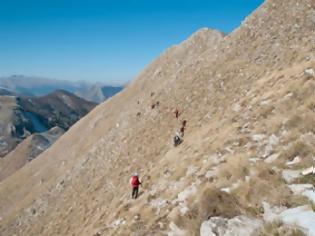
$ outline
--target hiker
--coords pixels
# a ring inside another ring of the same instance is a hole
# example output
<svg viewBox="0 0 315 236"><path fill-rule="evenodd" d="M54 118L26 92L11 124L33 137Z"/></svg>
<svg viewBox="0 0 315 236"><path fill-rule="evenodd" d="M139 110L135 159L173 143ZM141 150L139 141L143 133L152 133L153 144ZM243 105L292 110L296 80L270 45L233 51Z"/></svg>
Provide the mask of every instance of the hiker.
<svg viewBox="0 0 315 236"><path fill-rule="evenodd" d="M182 126L180 129L180 132L179 133L181 137L184 137L185 127L186 126Z"/></svg>
<svg viewBox="0 0 315 236"><path fill-rule="evenodd" d="M175 147L181 144L182 142L182 137L180 133L178 132L176 132L174 138L173 137L174 145Z"/></svg>
<svg viewBox="0 0 315 236"><path fill-rule="evenodd" d="M141 183L140 181L137 173L136 173L131 177L130 182L130 183L132 187L132 199L137 199L138 195L139 185L140 187Z"/></svg>
<svg viewBox="0 0 315 236"><path fill-rule="evenodd" d="M180 132L179 133L181 137L184 137L184 134L187 122L188 121L184 120L182 122L182 127L181 125Z"/></svg>
<svg viewBox="0 0 315 236"><path fill-rule="evenodd" d="M174 113L176 118L178 119L180 114L178 109L176 109Z"/></svg>

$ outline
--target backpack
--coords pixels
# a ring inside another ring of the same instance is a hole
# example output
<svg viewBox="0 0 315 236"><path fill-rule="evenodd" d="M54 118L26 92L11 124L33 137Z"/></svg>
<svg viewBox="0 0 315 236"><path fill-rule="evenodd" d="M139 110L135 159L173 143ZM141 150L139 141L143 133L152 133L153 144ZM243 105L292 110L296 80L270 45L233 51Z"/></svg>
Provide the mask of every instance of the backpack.
<svg viewBox="0 0 315 236"><path fill-rule="evenodd" d="M134 186L138 186L139 184L139 180L137 176L132 176L131 181L131 185Z"/></svg>

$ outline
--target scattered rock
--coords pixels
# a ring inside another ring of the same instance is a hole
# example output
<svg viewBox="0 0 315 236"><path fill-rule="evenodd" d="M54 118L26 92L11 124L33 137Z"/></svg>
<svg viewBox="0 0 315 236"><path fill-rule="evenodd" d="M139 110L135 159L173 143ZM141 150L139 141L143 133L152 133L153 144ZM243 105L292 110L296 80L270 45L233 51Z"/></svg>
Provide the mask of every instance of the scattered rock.
<svg viewBox="0 0 315 236"><path fill-rule="evenodd" d="M180 210L179 208L181 215L185 215L189 210L189 209L186 204L180 204Z"/></svg>
<svg viewBox="0 0 315 236"><path fill-rule="evenodd" d="M118 228L122 225L126 224L126 220L122 218L120 218L116 220L111 223L110 226L112 228Z"/></svg>
<svg viewBox="0 0 315 236"><path fill-rule="evenodd" d="M275 221L278 220L279 216L283 211L287 209L288 208L283 207L279 207L275 206L271 207L269 203L265 202L262 203L262 204L264 212L263 217L264 221L269 222Z"/></svg>
<svg viewBox="0 0 315 236"><path fill-rule="evenodd" d="M298 156L297 156L291 161L286 162L287 167L288 166L297 164L301 162L301 158Z"/></svg>
<svg viewBox="0 0 315 236"><path fill-rule="evenodd" d="M182 236L186 235L186 231L181 229L173 222L171 222L169 226L171 231L166 234L169 236Z"/></svg>
<svg viewBox="0 0 315 236"><path fill-rule="evenodd" d="M278 159L279 155L280 154L274 154L268 157L264 160L266 163L271 163Z"/></svg>
<svg viewBox="0 0 315 236"><path fill-rule="evenodd" d="M312 68L307 68L309 69L305 69L304 72L304 73L307 78L315 78L315 70Z"/></svg>
<svg viewBox="0 0 315 236"><path fill-rule="evenodd" d="M293 193L297 195L301 195L306 197L312 201L315 205L315 194L314 190L315 190L314 186L310 184L293 184L288 186Z"/></svg>
<svg viewBox="0 0 315 236"><path fill-rule="evenodd" d="M239 112L241 110L241 106L239 104L235 104L232 106L232 110L235 112Z"/></svg>
<svg viewBox="0 0 315 236"><path fill-rule="evenodd" d="M212 179L215 175L215 171L213 170L209 170L208 172L207 170L205 177L208 179Z"/></svg>
<svg viewBox="0 0 315 236"><path fill-rule="evenodd" d="M159 199L155 199L150 202L150 206L156 209L157 210L157 214L159 214L160 210L168 205L168 201L167 200L158 198Z"/></svg>
<svg viewBox="0 0 315 236"><path fill-rule="evenodd" d="M299 226L303 230L306 235L315 235L315 214L313 210L308 206L300 206L300 207L289 209L281 213L280 216L282 221L287 224Z"/></svg>
<svg viewBox="0 0 315 236"><path fill-rule="evenodd" d="M296 179L301 177L301 171L299 170L283 170L282 172L282 176L284 180L288 183L290 183L294 181Z"/></svg>
<svg viewBox="0 0 315 236"><path fill-rule="evenodd" d="M194 166L189 166L187 169L186 175L188 176L191 175L195 174L197 172L198 168Z"/></svg>
<svg viewBox="0 0 315 236"><path fill-rule="evenodd" d="M271 154L272 153L274 148L273 147L279 144L279 138L273 134L273 135L270 136L268 140L267 144L265 148L264 154L263 156L265 157Z"/></svg>
<svg viewBox="0 0 315 236"><path fill-rule="evenodd" d="M222 188L221 191L228 193L230 193L234 190L238 188L242 181L240 180L237 182L232 184L231 187Z"/></svg>
<svg viewBox="0 0 315 236"><path fill-rule="evenodd" d="M194 184L190 186L180 193L178 195L178 201L184 202L185 201L192 195L196 193L197 191L197 189L195 185Z"/></svg>
<svg viewBox="0 0 315 236"><path fill-rule="evenodd" d="M231 219L230 219L219 217L214 217L210 218L210 220L203 222L200 229L200 236L249 236L262 225L262 221L257 219L252 219L245 216L237 216Z"/></svg>
<svg viewBox="0 0 315 236"><path fill-rule="evenodd" d="M303 170L302 173L303 176L313 174L314 175L315 174L315 170L314 166L312 166L308 168Z"/></svg>
<svg viewBox="0 0 315 236"><path fill-rule="evenodd" d="M256 134L252 136L253 141L258 142L259 142L266 138L266 135L264 134Z"/></svg>

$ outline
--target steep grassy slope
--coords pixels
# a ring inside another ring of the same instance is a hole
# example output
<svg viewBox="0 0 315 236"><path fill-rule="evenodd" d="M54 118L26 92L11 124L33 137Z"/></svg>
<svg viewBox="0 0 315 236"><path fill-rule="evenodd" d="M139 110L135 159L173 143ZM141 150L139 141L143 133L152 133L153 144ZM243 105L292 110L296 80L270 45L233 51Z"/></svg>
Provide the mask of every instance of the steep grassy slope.
<svg viewBox="0 0 315 236"><path fill-rule="evenodd" d="M239 29L225 37L216 31L202 30L180 45L168 50L147 68L140 75L126 90L96 108L72 128L39 158L0 184L0 202L1 232L5 235L17 234L22 235L166 235L198 235L201 223L214 216L232 217L242 215L261 220L265 217L261 209L263 200L273 206L290 208L307 202L305 198L294 196L281 176L282 169L287 168L286 163L299 155L303 160L296 168L307 167L312 161L315 140L314 125L315 78L304 70L315 67L314 20L315 2L308 0L298 3L292 0L270 0L245 21ZM135 170L141 174L144 185L138 200L130 200L129 177ZM184 142L177 149L172 146L171 139L174 131L178 129L183 118L188 121ZM178 106L182 112L179 121L173 117L173 109ZM150 105L157 101L161 102L157 108L151 110Z"/></svg>

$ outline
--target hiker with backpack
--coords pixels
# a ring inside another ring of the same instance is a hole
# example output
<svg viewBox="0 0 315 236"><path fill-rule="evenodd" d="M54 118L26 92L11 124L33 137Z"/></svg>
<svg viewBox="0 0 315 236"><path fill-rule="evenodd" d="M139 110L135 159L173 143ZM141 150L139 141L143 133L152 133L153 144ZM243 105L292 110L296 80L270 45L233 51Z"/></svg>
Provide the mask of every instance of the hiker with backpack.
<svg viewBox="0 0 315 236"><path fill-rule="evenodd" d="M184 120L182 121L182 125L180 129L180 133L179 131L181 137L184 137L184 134L187 122L188 121Z"/></svg>
<svg viewBox="0 0 315 236"><path fill-rule="evenodd" d="M130 183L132 187L132 199L137 199L138 195L139 187L142 183L140 182L139 177L137 173L136 173L131 177L130 182Z"/></svg>
<svg viewBox="0 0 315 236"><path fill-rule="evenodd" d="M174 145L175 147L179 145L183 142L183 139L184 135L187 122L187 120L183 120L182 123L182 125L179 131L176 132L174 137L173 139Z"/></svg>
<svg viewBox="0 0 315 236"><path fill-rule="evenodd" d="M181 144L183 140L182 141L182 137L180 133L181 132L176 132L174 138L173 137L174 146L176 147Z"/></svg>
<svg viewBox="0 0 315 236"><path fill-rule="evenodd" d="M178 119L180 114L179 109L177 107L176 110L174 112L176 119Z"/></svg>

